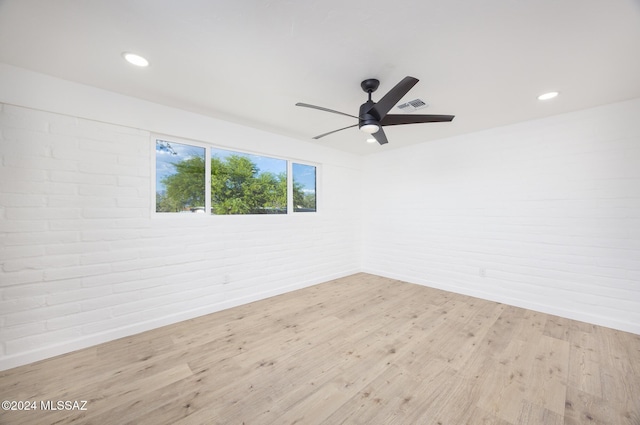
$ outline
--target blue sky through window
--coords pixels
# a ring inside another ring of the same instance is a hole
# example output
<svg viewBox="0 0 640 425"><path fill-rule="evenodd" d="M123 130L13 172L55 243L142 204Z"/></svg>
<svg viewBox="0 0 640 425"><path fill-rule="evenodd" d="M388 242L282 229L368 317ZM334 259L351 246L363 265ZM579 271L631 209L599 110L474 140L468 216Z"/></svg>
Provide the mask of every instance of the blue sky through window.
<svg viewBox="0 0 640 425"><path fill-rule="evenodd" d="M163 193L166 189L161 180L175 173L176 169L174 165L188 159L195 157L205 158L205 148L201 147L166 141L156 140L156 192ZM276 176L287 171L287 161L282 159L273 158L257 155L238 152L216 148L211 148L211 156L223 159L231 155L237 155L249 158L259 168L260 172L268 172L272 173ZM316 188L316 167L310 165L300 164L293 162L292 167L294 181L302 186L305 193L315 192Z"/></svg>
<svg viewBox="0 0 640 425"><path fill-rule="evenodd" d="M259 174L265 172L269 172L277 176L282 173L286 174L287 168L287 161L282 159L273 158L238 152L215 148L211 148L211 156L221 158L219 159L224 159L229 156L234 155L248 158L257 166L260 171Z"/></svg>
<svg viewBox="0 0 640 425"><path fill-rule="evenodd" d="M310 193L315 192L316 188L316 168L315 166L293 163L292 166L292 170L294 182L300 184L303 188L304 193Z"/></svg>
<svg viewBox="0 0 640 425"><path fill-rule="evenodd" d="M156 140L156 192L162 193L167 189L161 181L166 177L170 176L176 172L175 164L194 157L205 158L205 149L206 148L171 142Z"/></svg>

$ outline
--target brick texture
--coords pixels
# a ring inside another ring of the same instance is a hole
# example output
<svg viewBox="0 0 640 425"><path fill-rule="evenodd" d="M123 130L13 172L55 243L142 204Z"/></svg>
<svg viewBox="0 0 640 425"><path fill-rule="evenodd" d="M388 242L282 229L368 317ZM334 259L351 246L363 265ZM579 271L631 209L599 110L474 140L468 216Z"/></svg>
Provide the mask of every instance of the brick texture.
<svg viewBox="0 0 640 425"><path fill-rule="evenodd" d="M626 330L640 333L640 122L640 103L639 99L631 101L485 131L370 156L365 163L365 190L364 270L371 272Z"/></svg>
<svg viewBox="0 0 640 425"><path fill-rule="evenodd" d="M4 104L0 111L0 369L236 305L359 271L359 191L344 197L322 199L322 212L308 215L236 217L195 216L154 217L151 192L152 143L148 131ZM327 162L321 172L326 193L339 192L345 183L359 187L359 172Z"/></svg>
<svg viewBox="0 0 640 425"><path fill-rule="evenodd" d="M361 270L621 329L640 332L640 99L361 157L311 144L34 73L0 64L0 159L0 370L324 281ZM319 214L227 217L157 217L152 215L151 172L153 157L149 130L215 144L212 134L228 148L320 163Z"/></svg>

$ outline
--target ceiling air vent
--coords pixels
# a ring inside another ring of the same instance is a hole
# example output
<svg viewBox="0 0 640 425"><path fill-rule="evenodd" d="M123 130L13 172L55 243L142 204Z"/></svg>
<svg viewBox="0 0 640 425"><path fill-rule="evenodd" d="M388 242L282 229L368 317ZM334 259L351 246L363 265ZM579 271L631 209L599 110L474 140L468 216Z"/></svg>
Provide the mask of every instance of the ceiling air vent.
<svg viewBox="0 0 640 425"><path fill-rule="evenodd" d="M415 99L408 102L397 105L397 108L406 113L416 111L416 110L424 108L428 106L423 100L419 99Z"/></svg>

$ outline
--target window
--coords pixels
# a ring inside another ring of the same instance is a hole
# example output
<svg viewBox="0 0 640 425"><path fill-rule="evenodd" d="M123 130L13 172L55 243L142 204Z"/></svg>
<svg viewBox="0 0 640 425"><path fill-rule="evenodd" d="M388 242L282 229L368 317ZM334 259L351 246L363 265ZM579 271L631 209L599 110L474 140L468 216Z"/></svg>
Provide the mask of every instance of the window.
<svg viewBox="0 0 640 425"><path fill-rule="evenodd" d="M156 212L182 212L205 213L205 199L206 195L205 188L205 148L160 140L156 140L155 150L156 154Z"/></svg>
<svg viewBox="0 0 640 425"><path fill-rule="evenodd" d="M212 148L211 153L211 182L212 214L287 214L287 161L284 160Z"/></svg>
<svg viewBox="0 0 640 425"><path fill-rule="evenodd" d="M292 164L293 186L293 209L297 212L316 212L316 166L294 163Z"/></svg>
<svg viewBox="0 0 640 425"><path fill-rule="evenodd" d="M287 160L199 145L195 142L180 143L161 139L153 139L155 151L155 211L159 213L209 213L215 215L280 214L317 211L316 196L316 166L296 163Z"/></svg>

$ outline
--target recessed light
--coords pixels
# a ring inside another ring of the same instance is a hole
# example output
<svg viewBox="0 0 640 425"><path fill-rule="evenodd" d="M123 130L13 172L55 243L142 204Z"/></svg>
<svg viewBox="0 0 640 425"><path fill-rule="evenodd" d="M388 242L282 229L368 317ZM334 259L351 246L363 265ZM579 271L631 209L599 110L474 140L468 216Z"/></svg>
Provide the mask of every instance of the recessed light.
<svg viewBox="0 0 640 425"><path fill-rule="evenodd" d="M542 94L543 95L538 96L538 100L547 100L552 99L558 96L559 94L560 93L553 91L555 92L550 92Z"/></svg>
<svg viewBox="0 0 640 425"><path fill-rule="evenodd" d="M368 138L366 141L369 143L375 143L378 141L374 138Z"/></svg>
<svg viewBox="0 0 640 425"><path fill-rule="evenodd" d="M141 67L145 67L149 65L149 63L147 59L139 55L133 53L127 52L123 52L122 55L125 60L130 63L137 66Z"/></svg>

